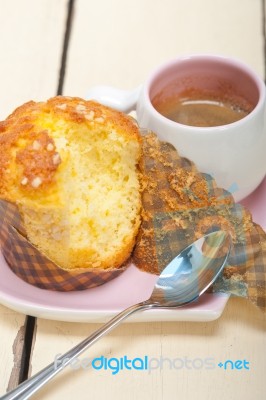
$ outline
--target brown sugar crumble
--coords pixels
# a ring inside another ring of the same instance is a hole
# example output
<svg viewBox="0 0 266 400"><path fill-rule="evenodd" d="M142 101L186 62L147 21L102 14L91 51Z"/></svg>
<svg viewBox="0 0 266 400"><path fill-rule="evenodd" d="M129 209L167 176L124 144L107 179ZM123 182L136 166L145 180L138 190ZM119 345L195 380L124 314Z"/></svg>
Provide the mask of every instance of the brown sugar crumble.
<svg viewBox="0 0 266 400"><path fill-rule="evenodd" d="M20 184L27 189L38 189L41 185L45 185L51 182L56 171L61 161L59 153L56 150L54 140L49 136L47 130L37 134L32 133L32 142L27 143L24 148L19 150L16 155L16 162L22 166L22 177Z"/></svg>

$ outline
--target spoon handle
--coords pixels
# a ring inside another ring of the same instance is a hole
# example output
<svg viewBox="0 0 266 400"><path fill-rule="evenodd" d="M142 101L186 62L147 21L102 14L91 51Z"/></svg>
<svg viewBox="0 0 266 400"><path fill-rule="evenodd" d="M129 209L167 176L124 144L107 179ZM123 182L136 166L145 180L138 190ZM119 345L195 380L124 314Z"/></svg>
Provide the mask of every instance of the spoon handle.
<svg viewBox="0 0 266 400"><path fill-rule="evenodd" d="M117 326L124 320L137 311L144 310L152 308L152 304L147 302L143 302L129 307L121 312L93 333L87 338L67 352L59 357L56 361L50 364L32 377L23 382L15 389L0 397L0 400L24 400L28 399L53 378L81 354Z"/></svg>

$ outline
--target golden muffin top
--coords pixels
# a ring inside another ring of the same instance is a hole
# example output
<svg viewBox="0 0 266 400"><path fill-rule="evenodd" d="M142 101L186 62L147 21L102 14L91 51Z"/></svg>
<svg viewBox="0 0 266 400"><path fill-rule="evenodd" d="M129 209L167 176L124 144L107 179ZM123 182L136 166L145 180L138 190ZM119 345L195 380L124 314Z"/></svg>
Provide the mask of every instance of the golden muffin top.
<svg viewBox="0 0 266 400"><path fill-rule="evenodd" d="M88 101L75 97L57 96L45 102L38 102L30 101L19 107L4 121L0 123L0 198L14 202L25 197L33 200L41 194L49 197L55 190L56 178L63 160L68 157L67 145L69 141L80 140L76 132L81 132L86 135L93 130L115 131L129 140L140 141L139 130L131 117L93 101Z"/></svg>

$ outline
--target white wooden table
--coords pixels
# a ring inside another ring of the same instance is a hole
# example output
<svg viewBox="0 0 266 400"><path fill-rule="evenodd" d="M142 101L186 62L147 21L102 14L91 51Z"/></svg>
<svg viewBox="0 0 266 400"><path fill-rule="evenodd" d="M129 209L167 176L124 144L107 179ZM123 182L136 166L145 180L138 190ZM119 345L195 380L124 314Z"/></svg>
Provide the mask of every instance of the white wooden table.
<svg viewBox="0 0 266 400"><path fill-rule="evenodd" d="M107 84L126 89L137 87L155 66L176 56L188 53L216 53L236 57L250 65L263 78L265 73L265 0L96 0L0 0L0 118L4 119L15 107L30 99L43 100L60 93L71 95L84 96L88 87L99 84ZM145 373L141 371L122 371L114 377L109 371L73 370L67 369L34 398L39 399L139 399L225 400L245 400L266 398L266 317L243 299L232 298L219 320L207 323L186 322L180 323L135 323L123 325L93 347L90 351L90 357L141 357L145 355L152 357L197 359L210 357L216 360L245 359L250 362L250 370L236 370L183 368L177 369L164 368ZM97 324L82 324L33 319L0 305L0 394L16 386L18 382L36 372L54 359L56 355L67 350L97 328Z"/></svg>

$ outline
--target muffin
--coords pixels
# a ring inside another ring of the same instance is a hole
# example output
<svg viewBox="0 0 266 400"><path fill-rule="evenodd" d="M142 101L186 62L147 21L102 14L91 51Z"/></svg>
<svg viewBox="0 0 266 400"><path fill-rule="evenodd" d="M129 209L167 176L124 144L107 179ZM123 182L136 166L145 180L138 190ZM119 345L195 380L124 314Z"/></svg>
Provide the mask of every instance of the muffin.
<svg viewBox="0 0 266 400"><path fill-rule="evenodd" d="M87 101L77 98L58 96L44 102L28 102L17 109L4 121L0 123L0 199L16 204L20 213L28 240L43 254L62 268L67 270L80 269L110 269L119 268L129 257L134 246L140 223L141 204L138 165L141 155L141 137L137 126L132 118L93 101Z"/></svg>

